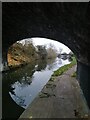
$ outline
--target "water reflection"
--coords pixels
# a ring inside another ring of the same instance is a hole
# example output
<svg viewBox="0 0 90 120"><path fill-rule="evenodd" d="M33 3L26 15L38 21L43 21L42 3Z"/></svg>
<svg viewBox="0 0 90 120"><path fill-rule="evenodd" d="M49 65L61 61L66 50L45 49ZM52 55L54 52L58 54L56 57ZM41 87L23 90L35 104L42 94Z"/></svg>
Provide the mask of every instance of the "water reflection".
<svg viewBox="0 0 90 120"><path fill-rule="evenodd" d="M47 61L45 60L41 61L43 60L41 60L37 62L38 65L36 70L38 71L45 70L45 69L47 65Z"/></svg>
<svg viewBox="0 0 90 120"><path fill-rule="evenodd" d="M3 89L3 101L4 103L8 94L8 98L10 95L11 97L15 102L16 104L17 102L17 105L21 106L21 107L26 109L30 103L31 103L41 90L48 81L53 73L53 71L66 64L71 63L67 60L63 60L59 58L51 60L44 61L46 60L42 61L38 61L31 63L33 64L28 64L28 65L18 69L14 71L9 71L8 73L4 73L3 76L3 88L7 88L5 89ZM12 106L8 106L11 108L12 108ZM7 106L8 105L4 106L7 107ZM3 109L5 109L4 107Z"/></svg>

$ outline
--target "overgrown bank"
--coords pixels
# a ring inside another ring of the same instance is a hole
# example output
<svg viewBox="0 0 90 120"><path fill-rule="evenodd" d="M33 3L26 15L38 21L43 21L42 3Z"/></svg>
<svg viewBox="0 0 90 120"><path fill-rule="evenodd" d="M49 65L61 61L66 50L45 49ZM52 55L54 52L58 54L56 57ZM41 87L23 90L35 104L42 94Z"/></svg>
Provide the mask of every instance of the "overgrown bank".
<svg viewBox="0 0 90 120"><path fill-rule="evenodd" d="M58 69L59 70L54 71L53 75L52 75L50 80L53 81L54 79L54 77L62 75L63 73L73 66L76 65L76 58L74 57L72 57L72 59L71 63L63 66Z"/></svg>
<svg viewBox="0 0 90 120"><path fill-rule="evenodd" d="M43 60L52 59L57 57L57 52L53 45L51 45L50 43L49 48L45 48L47 47L42 45L34 46L34 45L32 41L26 41L25 44L23 44L19 42L14 43L9 49L8 52L8 65L10 68L15 67L16 67L30 63L31 63L37 60Z"/></svg>

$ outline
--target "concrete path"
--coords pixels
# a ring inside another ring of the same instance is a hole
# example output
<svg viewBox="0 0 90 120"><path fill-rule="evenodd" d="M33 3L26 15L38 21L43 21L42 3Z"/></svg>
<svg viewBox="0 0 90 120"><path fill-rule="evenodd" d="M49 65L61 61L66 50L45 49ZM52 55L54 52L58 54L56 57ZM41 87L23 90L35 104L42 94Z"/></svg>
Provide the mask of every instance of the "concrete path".
<svg viewBox="0 0 90 120"><path fill-rule="evenodd" d="M20 117L21 118L89 118L89 111L84 98L81 90L77 80L71 76L74 72L76 70L76 66L74 66L71 68L66 72L62 75L58 77L54 81L49 81L43 89L39 94L39 95L29 106Z"/></svg>

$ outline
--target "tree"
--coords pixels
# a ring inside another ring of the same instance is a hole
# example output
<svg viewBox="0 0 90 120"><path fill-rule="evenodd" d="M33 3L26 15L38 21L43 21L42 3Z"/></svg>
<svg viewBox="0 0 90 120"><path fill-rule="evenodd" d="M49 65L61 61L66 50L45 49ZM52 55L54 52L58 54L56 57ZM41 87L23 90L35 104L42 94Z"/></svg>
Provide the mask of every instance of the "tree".
<svg viewBox="0 0 90 120"><path fill-rule="evenodd" d="M25 52L28 56L29 57L33 56L34 58L36 55L36 50L33 44L33 41L29 40L31 41L27 41L26 39L24 46L24 50Z"/></svg>
<svg viewBox="0 0 90 120"><path fill-rule="evenodd" d="M49 48L47 48L47 58L50 59L58 57L57 56L57 51L54 45L50 43Z"/></svg>
<svg viewBox="0 0 90 120"><path fill-rule="evenodd" d="M59 48L58 58L60 58L61 57L61 53L63 49L61 48Z"/></svg>
<svg viewBox="0 0 90 120"><path fill-rule="evenodd" d="M46 47L47 46L43 46L39 45L37 46L38 50L37 52L40 58L42 59L46 59L47 54Z"/></svg>

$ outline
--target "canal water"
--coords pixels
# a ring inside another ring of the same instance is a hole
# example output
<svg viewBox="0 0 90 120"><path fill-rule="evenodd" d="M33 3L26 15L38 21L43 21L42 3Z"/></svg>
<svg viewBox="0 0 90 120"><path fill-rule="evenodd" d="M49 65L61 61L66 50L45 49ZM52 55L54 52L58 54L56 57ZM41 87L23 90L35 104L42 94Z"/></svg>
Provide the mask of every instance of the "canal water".
<svg viewBox="0 0 90 120"><path fill-rule="evenodd" d="M46 60L34 62L31 64L29 64L27 65L12 71L10 71L3 73L2 78L2 117L5 118L18 118L21 114L35 98L39 93L48 81L55 70L56 70L62 66L66 65L64 64L68 64L71 62L67 59L65 60L58 58L57 58L53 60L49 60L45 61Z"/></svg>

